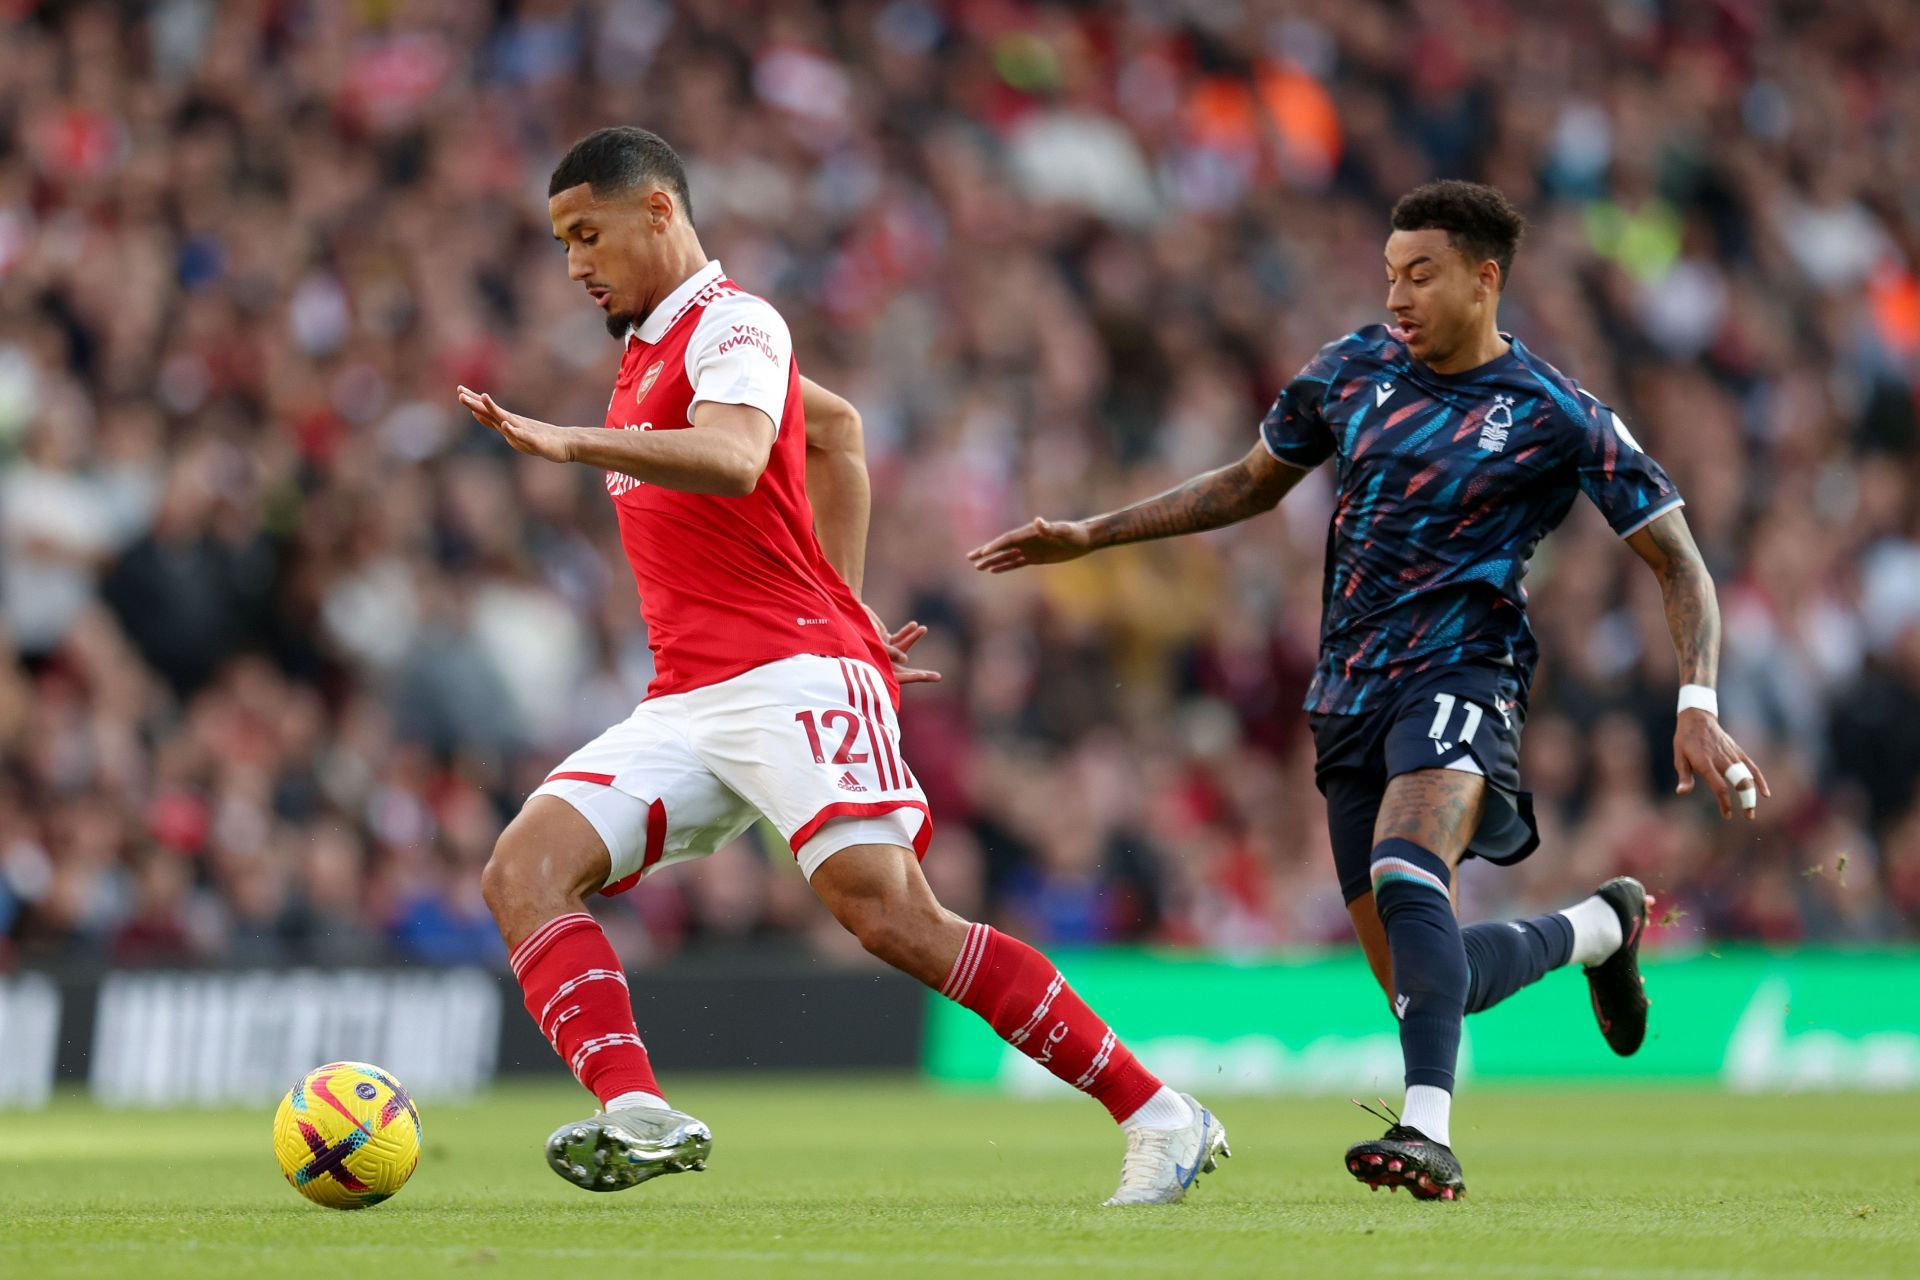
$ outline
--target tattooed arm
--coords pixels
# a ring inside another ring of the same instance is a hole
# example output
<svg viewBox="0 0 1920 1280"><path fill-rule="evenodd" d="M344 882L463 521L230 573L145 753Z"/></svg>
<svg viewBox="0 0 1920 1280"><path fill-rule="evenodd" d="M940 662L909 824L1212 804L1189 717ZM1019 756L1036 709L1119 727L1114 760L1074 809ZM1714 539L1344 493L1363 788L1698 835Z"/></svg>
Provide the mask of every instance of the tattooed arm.
<svg viewBox="0 0 1920 1280"><path fill-rule="evenodd" d="M1675 509L1627 537L1627 544L1650 566L1661 586L1669 629L1676 651L1682 683L1715 686L1720 638L1720 618L1714 586L1681 510Z"/></svg>
<svg viewBox="0 0 1920 1280"><path fill-rule="evenodd" d="M1713 687L1716 678L1720 636L1720 620L1714 586L1680 509L1665 514L1629 536L1626 542L1652 568L1661 586L1668 625L1677 655L1682 683ZM1721 729L1717 717L1698 707L1679 712L1674 743L1674 764L1680 780L1677 790L1682 795L1693 791L1696 774L1705 779L1716 797L1724 819L1732 816L1735 797L1723 774L1736 761L1749 766L1762 795L1771 796L1763 775L1747 754ZM1757 811L1748 807L1747 816L1752 819Z"/></svg>
<svg viewBox="0 0 1920 1280"><path fill-rule="evenodd" d="M1104 547L1220 528L1272 509L1307 472L1276 460L1263 444L1256 444L1242 460L1202 475L1160 495L1111 513L1079 521L1051 521L1038 517L968 553L975 568L997 574L1026 566L1067 561Z"/></svg>

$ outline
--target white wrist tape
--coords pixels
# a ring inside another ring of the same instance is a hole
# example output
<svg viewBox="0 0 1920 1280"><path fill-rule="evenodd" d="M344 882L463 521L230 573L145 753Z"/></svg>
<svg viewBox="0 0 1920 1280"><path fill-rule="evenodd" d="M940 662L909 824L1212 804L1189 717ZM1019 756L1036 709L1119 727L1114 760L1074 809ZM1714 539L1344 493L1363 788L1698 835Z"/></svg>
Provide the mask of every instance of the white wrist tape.
<svg viewBox="0 0 1920 1280"><path fill-rule="evenodd" d="M1700 709L1717 719L1719 715L1717 693L1712 687L1695 684L1685 684L1679 690L1677 713L1692 709Z"/></svg>

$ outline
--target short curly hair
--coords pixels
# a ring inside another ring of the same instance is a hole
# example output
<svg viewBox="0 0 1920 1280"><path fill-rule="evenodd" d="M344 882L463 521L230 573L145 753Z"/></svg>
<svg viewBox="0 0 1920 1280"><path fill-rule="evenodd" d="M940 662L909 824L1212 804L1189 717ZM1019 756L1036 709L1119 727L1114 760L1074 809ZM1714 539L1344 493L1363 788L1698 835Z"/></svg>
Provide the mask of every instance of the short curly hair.
<svg viewBox="0 0 1920 1280"><path fill-rule="evenodd" d="M1498 189L1483 184L1451 179L1426 183L1403 196L1392 209L1391 222L1393 229L1407 231L1438 229L1446 232L1453 247L1466 254L1472 263L1492 259L1500 268L1502 290L1510 277L1513 261L1527 226L1524 218Z"/></svg>

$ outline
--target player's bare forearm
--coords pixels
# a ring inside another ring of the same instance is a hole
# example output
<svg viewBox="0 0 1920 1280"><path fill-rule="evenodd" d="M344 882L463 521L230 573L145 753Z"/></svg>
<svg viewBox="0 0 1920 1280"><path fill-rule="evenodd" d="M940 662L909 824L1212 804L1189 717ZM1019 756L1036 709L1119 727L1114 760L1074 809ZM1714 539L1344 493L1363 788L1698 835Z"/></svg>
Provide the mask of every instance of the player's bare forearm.
<svg viewBox="0 0 1920 1280"><path fill-rule="evenodd" d="M1307 471L1276 461L1262 444L1257 444L1241 461L1202 475L1170 491L1115 512L1079 521L1054 522L1039 517L967 553L976 569L993 573L1073 559L1103 547L1208 530L1232 524L1273 508Z"/></svg>
<svg viewBox="0 0 1920 1280"><path fill-rule="evenodd" d="M866 465L862 424L858 413L848 401L804 377L800 380L807 428L807 487L815 518L815 529L824 555L857 596L862 591L871 502L870 481Z"/></svg>
<svg viewBox="0 0 1920 1280"><path fill-rule="evenodd" d="M1087 521L1090 549L1211 530L1236 523L1274 508L1306 472L1279 462L1258 443L1242 460L1202 475L1160 495Z"/></svg>
<svg viewBox="0 0 1920 1280"><path fill-rule="evenodd" d="M1677 657L1682 684L1715 685L1720 641L1720 619L1714 585L1681 511L1675 509L1630 536L1628 543L1653 570L1661 586L1667 621Z"/></svg>
<svg viewBox="0 0 1920 1280"><path fill-rule="evenodd" d="M1682 684L1712 687L1716 681L1720 634L1720 618L1713 584L1681 511L1675 509L1628 537L1629 544L1653 570L1661 585L1668 625L1675 646ZM1721 727L1716 712L1691 704L1677 713L1673 755L1679 795L1691 794L1697 778L1706 781L1724 818L1733 818L1736 809L1755 819L1758 798L1772 793L1760 768ZM1728 775L1736 764L1747 770L1745 777Z"/></svg>
<svg viewBox="0 0 1920 1280"><path fill-rule="evenodd" d="M672 430L614 430L560 426L503 410L489 394L459 387L456 398L482 424L494 430L517 451L557 462L574 462L635 477L647 483L683 492L738 497L752 492L769 459L776 430L767 413L751 406L702 401L694 406L692 427Z"/></svg>
<svg viewBox="0 0 1920 1280"><path fill-rule="evenodd" d="M623 473L652 484L682 492L726 496L744 496L752 492L767 464L775 434L771 420L761 410L741 405L700 402L694 407L694 423L690 428L660 431L584 430L575 438L573 460L598 468Z"/></svg>

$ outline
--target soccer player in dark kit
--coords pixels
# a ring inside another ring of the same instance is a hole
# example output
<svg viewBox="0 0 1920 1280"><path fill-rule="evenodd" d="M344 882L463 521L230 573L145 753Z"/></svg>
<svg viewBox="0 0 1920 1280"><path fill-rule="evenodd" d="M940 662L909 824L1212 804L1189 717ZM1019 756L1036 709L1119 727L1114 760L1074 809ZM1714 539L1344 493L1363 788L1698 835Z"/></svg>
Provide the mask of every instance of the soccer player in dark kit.
<svg viewBox="0 0 1920 1280"><path fill-rule="evenodd" d="M1369 326L1329 344L1281 391L1246 457L1140 504L1082 521L1034 520L969 553L977 568L993 573L1072 559L1106 546L1218 528L1272 509L1309 470L1333 457L1339 493L1327 545L1320 655L1307 699L1337 873L1358 935L1400 1021L1406 1104L1383 1138L1350 1147L1345 1167L1371 1186L1407 1187L1420 1199L1457 1199L1466 1189L1448 1127L1462 1020L1569 962L1584 965L1598 1026L1616 1053L1633 1054L1644 1039L1648 1005L1636 963L1649 900L1639 882L1621 876L1575 907L1527 920L1459 927L1450 896L1456 867L1468 854L1505 865L1531 854L1539 839L1516 763L1536 655L1521 583L1534 550L1583 492L1659 578L1682 681L1673 748L1682 795L1704 778L1725 817L1753 810L1767 783L1717 720L1718 612L1713 585L1684 520L1681 495L1615 412L1497 327L1497 308L1525 223L1501 193L1480 184L1444 180L1414 190L1395 205L1384 257L1392 324Z"/></svg>

